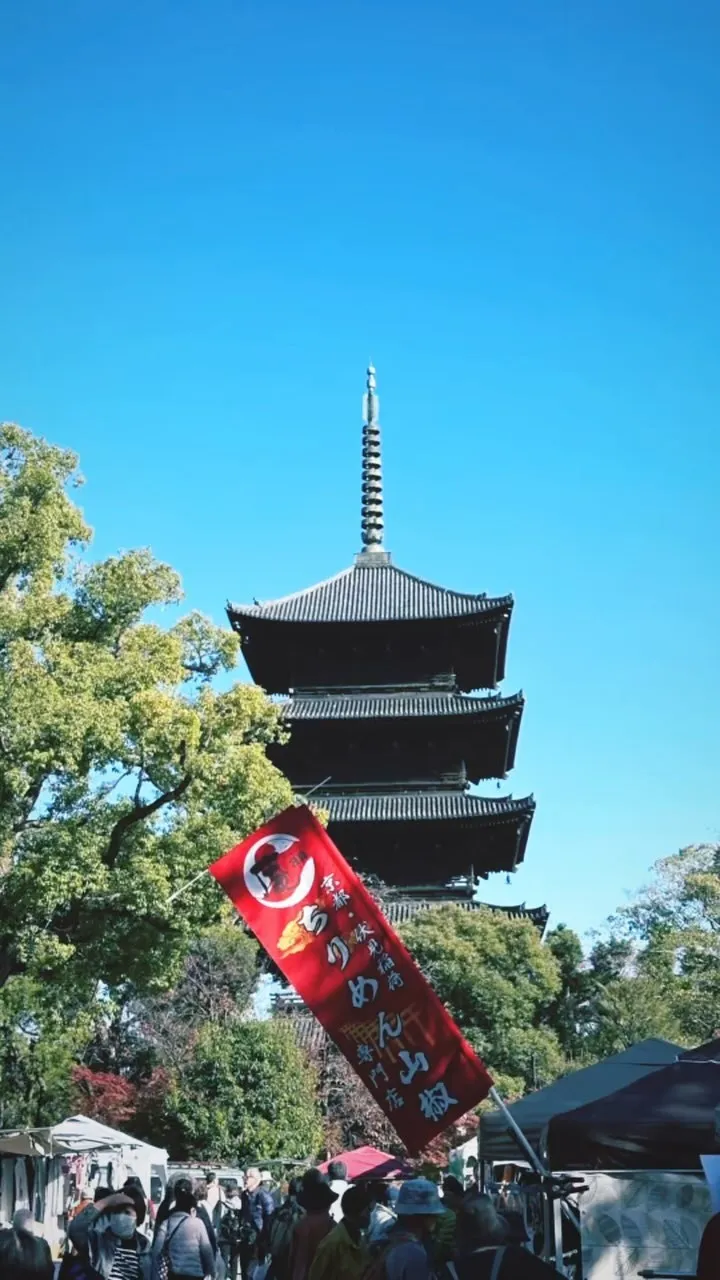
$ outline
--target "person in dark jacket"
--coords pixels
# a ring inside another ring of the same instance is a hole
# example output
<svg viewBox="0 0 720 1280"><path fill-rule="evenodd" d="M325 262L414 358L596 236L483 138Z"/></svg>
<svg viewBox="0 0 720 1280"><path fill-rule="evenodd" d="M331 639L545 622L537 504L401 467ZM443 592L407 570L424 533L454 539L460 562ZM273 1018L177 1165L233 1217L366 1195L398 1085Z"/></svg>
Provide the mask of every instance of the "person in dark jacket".
<svg viewBox="0 0 720 1280"><path fill-rule="evenodd" d="M29 1210L20 1210L14 1215L12 1229L0 1230L0 1277L4 1280L52 1280L54 1271L50 1248L47 1241L35 1235L32 1216Z"/></svg>
<svg viewBox="0 0 720 1280"><path fill-rule="evenodd" d="M259 1169L253 1167L246 1171L242 1203L243 1237L240 1250L240 1263L243 1280L247 1280L251 1265L257 1262L263 1262L269 1250L269 1232L270 1222L275 1206L271 1194L261 1185L261 1174Z"/></svg>
<svg viewBox="0 0 720 1280"><path fill-rule="evenodd" d="M711 1217L705 1227L701 1240L696 1268L697 1280L716 1280L720 1273L720 1212Z"/></svg>
<svg viewBox="0 0 720 1280"><path fill-rule="evenodd" d="M488 1195L478 1195L464 1200L458 1211L456 1229L456 1251L453 1260L447 1264L441 1274L442 1280L557 1280L558 1274L553 1267L517 1244L506 1243L508 1231Z"/></svg>

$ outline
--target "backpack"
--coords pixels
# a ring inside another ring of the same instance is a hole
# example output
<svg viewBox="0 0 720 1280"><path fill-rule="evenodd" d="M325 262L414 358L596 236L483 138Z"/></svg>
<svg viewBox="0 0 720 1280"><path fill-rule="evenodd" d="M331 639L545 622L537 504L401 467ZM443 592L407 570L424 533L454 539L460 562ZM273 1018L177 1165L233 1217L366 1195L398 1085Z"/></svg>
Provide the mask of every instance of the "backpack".
<svg viewBox="0 0 720 1280"><path fill-rule="evenodd" d="M238 1245L245 1240L247 1224L243 1224L242 1212L240 1208L227 1207L223 1213L219 1227L218 1236L221 1242L231 1245Z"/></svg>
<svg viewBox="0 0 720 1280"><path fill-rule="evenodd" d="M289 1250L293 1229L296 1223L303 1215L303 1211L299 1205L291 1202L282 1205L275 1210L269 1221L269 1250L274 1261L282 1259Z"/></svg>
<svg viewBox="0 0 720 1280"><path fill-rule="evenodd" d="M377 1241L369 1262L362 1273L361 1280L386 1280L386 1260L394 1248L416 1238L412 1233L400 1232L396 1230L391 1239L383 1238Z"/></svg>
<svg viewBox="0 0 720 1280"><path fill-rule="evenodd" d="M498 1280L505 1255L505 1245L495 1249L495 1253L490 1274L490 1280ZM446 1264L446 1270L452 1280L458 1280L458 1274L454 1263L451 1261Z"/></svg>

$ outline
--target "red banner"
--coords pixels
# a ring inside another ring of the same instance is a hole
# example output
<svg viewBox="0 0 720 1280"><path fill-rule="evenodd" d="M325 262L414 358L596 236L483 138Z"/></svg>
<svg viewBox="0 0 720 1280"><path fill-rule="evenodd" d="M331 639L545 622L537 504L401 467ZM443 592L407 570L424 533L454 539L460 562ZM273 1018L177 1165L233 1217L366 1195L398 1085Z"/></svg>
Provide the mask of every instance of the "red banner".
<svg viewBox="0 0 720 1280"><path fill-rule="evenodd" d="M490 1076L361 882L307 807L284 810L209 868L258 939L365 1083L413 1155L433 1138L482 1100L493 1085Z"/></svg>

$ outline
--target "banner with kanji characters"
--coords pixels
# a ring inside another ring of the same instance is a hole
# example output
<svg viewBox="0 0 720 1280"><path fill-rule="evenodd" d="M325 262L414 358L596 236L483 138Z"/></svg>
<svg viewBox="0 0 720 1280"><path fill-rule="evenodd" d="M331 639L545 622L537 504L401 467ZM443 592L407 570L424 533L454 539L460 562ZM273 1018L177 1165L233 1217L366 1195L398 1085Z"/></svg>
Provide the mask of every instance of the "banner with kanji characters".
<svg viewBox="0 0 720 1280"><path fill-rule="evenodd" d="M297 807L283 811L209 868L281 971L307 1004L379 1103L412 1155L484 1098L493 1084L490 1076L355 873L307 807Z"/></svg>

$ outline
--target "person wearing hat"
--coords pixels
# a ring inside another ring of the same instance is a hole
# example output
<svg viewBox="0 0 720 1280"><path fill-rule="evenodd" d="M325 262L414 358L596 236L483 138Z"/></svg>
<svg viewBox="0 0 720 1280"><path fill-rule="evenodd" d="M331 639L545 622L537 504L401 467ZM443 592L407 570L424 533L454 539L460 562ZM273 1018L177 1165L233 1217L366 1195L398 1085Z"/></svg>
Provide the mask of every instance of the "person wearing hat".
<svg viewBox="0 0 720 1280"><path fill-rule="evenodd" d="M433 1270L430 1258L430 1246L434 1227L445 1211L436 1186L433 1182L425 1178L416 1178L402 1184L396 1205L397 1224L390 1230L384 1255L384 1280L432 1280Z"/></svg>
<svg viewBox="0 0 720 1280"><path fill-rule="evenodd" d="M361 1280L369 1261L369 1254L365 1240L365 1232L369 1225L371 1200L363 1188L350 1186L341 1199L342 1216L340 1221L318 1246L309 1274L309 1280Z"/></svg>
<svg viewBox="0 0 720 1280"><path fill-rule="evenodd" d="M121 1192L112 1194L88 1207L69 1223L68 1237L80 1256L102 1280L151 1280L152 1258L150 1241L138 1231L137 1210L135 1202L131 1197Z"/></svg>
<svg viewBox="0 0 720 1280"><path fill-rule="evenodd" d="M336 1225L329 1211L337 1197L317 1169L309 1169L303 1177L302 1187L297 1196L298 1203L306 1215L294 1225L289 1256L289 1280L307 1280L318 1246Z"/></svg>

